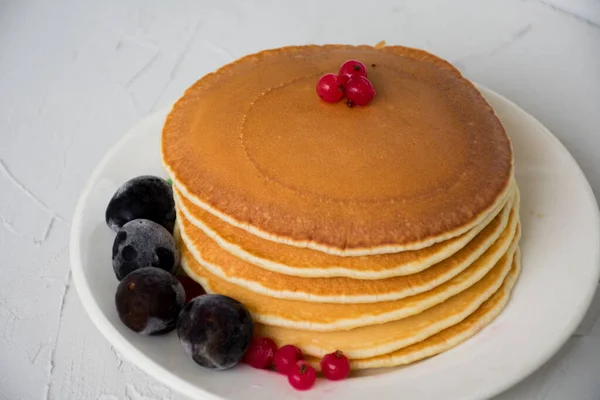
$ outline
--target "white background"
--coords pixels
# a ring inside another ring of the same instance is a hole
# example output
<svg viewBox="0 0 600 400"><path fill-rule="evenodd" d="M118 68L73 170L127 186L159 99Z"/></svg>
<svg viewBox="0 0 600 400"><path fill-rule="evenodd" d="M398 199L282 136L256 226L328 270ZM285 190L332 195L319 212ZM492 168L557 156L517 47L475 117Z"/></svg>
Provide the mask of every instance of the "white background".
<svg viewBox="0 0 600 400"><path fill-rule="evenodd" d="M206 73L249 52L291 44L322 43L374 44L380 41L423 48L450 60L469 78L507 96L543 122L572 152L590 181L598 198L600 189L600 0L398 1L242 1L226 0L152 1L128 0L96 1L0 0L0 400L50 399L54 400L183 399L122 359L93 326L83 310L69 275L68 240L71 216L79 194L93 167L116 141L143 116L176 100L185 88ZM496 400L522 399L569 400L600 400L600 297L598 294L580 329L546 366Z"/></svg>

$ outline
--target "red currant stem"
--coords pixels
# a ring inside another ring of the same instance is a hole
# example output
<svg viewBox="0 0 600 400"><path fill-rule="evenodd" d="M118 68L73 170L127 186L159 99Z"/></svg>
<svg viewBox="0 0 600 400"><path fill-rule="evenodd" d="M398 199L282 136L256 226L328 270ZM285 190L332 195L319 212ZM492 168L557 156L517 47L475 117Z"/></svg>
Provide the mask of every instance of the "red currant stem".
<svg viewBox="0 0 600 400"><path fill-rule="evenodd" d="M338 358L338 359L343 357L343 352L339 350L336 350L334 353L335 357Z"/></svg>
<svg viewBox="0 0 600 400"><path fill-rule="evenodd" d="M349 108L353 108L354 106L354 102L352 100L348 100L347 103L346 103Z"/></svg>
<svg viewBox="0 0 600 400"><path fill-rule="evenodd" d="M300 371L299 371L301 375L304 375L307 371L308 370L307 366L303 364L303 365L300 366Z"/></svg>
<svg viewBox="0 0 600 400"><path fill-rule="evenodd" d="M361 67L360 69L360 66L355 64L354 66L353 64L353 69L356 71L360 71Z"/></svg>

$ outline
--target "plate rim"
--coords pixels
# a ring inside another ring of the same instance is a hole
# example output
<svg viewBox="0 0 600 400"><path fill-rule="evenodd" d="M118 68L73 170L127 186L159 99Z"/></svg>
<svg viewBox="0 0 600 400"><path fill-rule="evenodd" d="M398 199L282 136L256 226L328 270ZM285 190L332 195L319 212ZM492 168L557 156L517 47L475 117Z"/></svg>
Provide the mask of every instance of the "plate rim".
<svg viewBox="0 0 600 400"><path fill-rule="evenodd" d="M124 147L140 126L162 115L167 115L172 105L152 112L136 122L104 155L100 161L93 169L82 190L73 214L69 240L70 268L77 292L86 312L93 323L107 341L139 369L169 388L192 398L200 394L209 400L224 400L224 398L214 394L199 386L194 385L174 374L129 343L116 329L104 314L93 296L84 276L81 246L81 237L83 221L83 212L88 199L103 170L117 152ZM471 398L481 398L473 396L493 397L518 384L551 359L572 335L583 319L591 304L600 278L600 210L591 186L580 166L570 152L556 136L543 124L539 120L512 101L483 85L475 84L485 97L494 96L511 106L520 113L522 118L526 118L538 125L543 133L552 140L554 145L567 156L568 161L572 164L581 183L582 188L594 206L595 233L597 245L593 257L597 266L595 273L594 285L590 285L582 299L585 306L575 311L569 325L561 332L557 334L553 344L533 362L525 363L522 368L515 368L516 373L511 374L498 385L488 386L490 389L484 392L475 393Z"/></svg>

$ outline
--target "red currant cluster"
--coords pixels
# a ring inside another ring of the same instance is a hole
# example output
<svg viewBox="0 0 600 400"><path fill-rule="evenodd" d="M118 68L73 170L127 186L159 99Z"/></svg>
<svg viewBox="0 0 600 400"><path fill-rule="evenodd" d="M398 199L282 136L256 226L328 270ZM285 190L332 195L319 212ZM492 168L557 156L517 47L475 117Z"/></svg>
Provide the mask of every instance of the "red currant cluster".
<svg viewBox="0 0 600 400"><path fill-rule="evenodd" d="M375 95L375 90L372 84L367 78L367 72L365 67L361 62L354 60L350 60L343 63L337 75L332 73L325 74L319 79L316 89L318 95L323 101L331 103L337 102L345 96L347 97L347 106L352 107L355 105L363 106L371 102Z"/></svg>
<svg viewBox="0 0 600 400"><path fill-rule="evenodd" d="M293 345L285 345L278 349L275 343L272 339L263 337L256 337L252 341L244 357L244 361L252 367L260 369L266 369L274 366L279 373L286 375L291 386L298 390L308 390L313 386L316 379L316 370L304 360L304 357L300 349ZM321 370L322 374L329 380L341 380L347 378L350 372L350 364L348 358L340 351L325 355L320 362Z"/></svg>

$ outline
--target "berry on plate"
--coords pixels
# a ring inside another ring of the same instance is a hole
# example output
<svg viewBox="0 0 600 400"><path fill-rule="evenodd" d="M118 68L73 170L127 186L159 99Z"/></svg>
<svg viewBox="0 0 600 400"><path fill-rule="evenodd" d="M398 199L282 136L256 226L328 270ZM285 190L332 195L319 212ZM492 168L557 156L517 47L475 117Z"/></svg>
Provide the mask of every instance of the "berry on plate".
<svg viewBox="0 0 600 400"><path fill-rule="evenodd" d="M195 298L186 305L181 312L177 324L177 333L185 351L197 364L210 369L221 370L233 367L242 359L253 337L253 322L250 314L241 303L229 297L215 294L208 294Z"/></svg>
<svg viewBox="0 0 600 400"><path fill-rule="evenodd" d="M344 62L340 68L338 75L342 80L343 83L345 83L350 79L358 76L367 77L367 71L364 65L360 62L356 60L349 60Z"/></svg>
<svg viewBox="0 0 600 400"><path fill-rule="evenodd" d="M206 294L206 292L202 286L197 282L190 277L186 275L181 275L176 277L180 282L185 290L186 298L186 304L194 298L198 296Z"/></svg>
<svg viewBox="0 0 600 400"><path fill-rule="evenodd" d="M184 289L176 278L164 270L156 268L144 268L133 272L125 277L118 285L115 297L115 303L119 317L124 324L133 331L146 335L158 335L170 332L175 328L178 315L184 305L185 297Z"/></svg>
<svg viewBox="0 0 600 400"><path fill-rule="evenodd" d="M303 359L303 355L300 349L293 345L284 345L275 352L274 359L274 364L277 371L287 376L294 367L298 361Z"/></svg>
<svg viewBox="0 0 600 400"><path fill-rule="evenodd" d="M116 231L128 222L137 219L147 219L155 222L165 227L169 232L173 232L176 213L175 212L172 187L168 182L161 178L154 176L139 176L128 181L122 185L112 197L106 209L105 218L106 222L110 228Z"/></svg>
<svg viewBox="0 0 600 400"><path fill-rule="evenodd" d="M162 269L172 274L175 273L179 265L179 253L176 247L176 242L169 232L162 226L149 220L139 219L126 223L118 232L113 243L112 254L113 268L117 279L121 280L131 272L142 268L155 267Z"/></svg>
<svg viewBox="0 0 600 400"><path fill-rule="evenodd" d="M321 371L326 378L330 380L341 380L347 378L350 373L350 364L348 358L339 350L335 352L325 355L320 362Z"/></svg>
<svg viewBox="0 0 600 400"><path fill-rule="evenodd" d="M293 387L297 390L303 391L309 389L313 386L316 379L316 370L310 365L303 360L299 360L293 367L288 376L288 380L292 387Z"/></svg>
<svg viewBox="0 0 600 400"><path fill-rule="evenodd" d="M333 103L339 101L344 95L344 86L342 80L336 75L332 73L329 73L322 76L318 81L316 89L317 93L322 100L326 102Z"/></svg>
<svg viewBox="0 0 600 400"><path fill-rule="evenodd" d="M354 105L360 105L358 106L366 105L373 100L376 93L374 88L370 81L366 77L362 76L358 76L356 77L351 77L346 84L346 95L349 101Z"/></svg>
<svg viewBox="0 0 600 400"><path fill-rule="evenodd" d="M272 339L264 337L255 337L251 342L248 349L245 354L244 361L251 366L255 368L262 369L268 368L272 365L275 352L277 351L277 347L275 343Z"/></svg>

